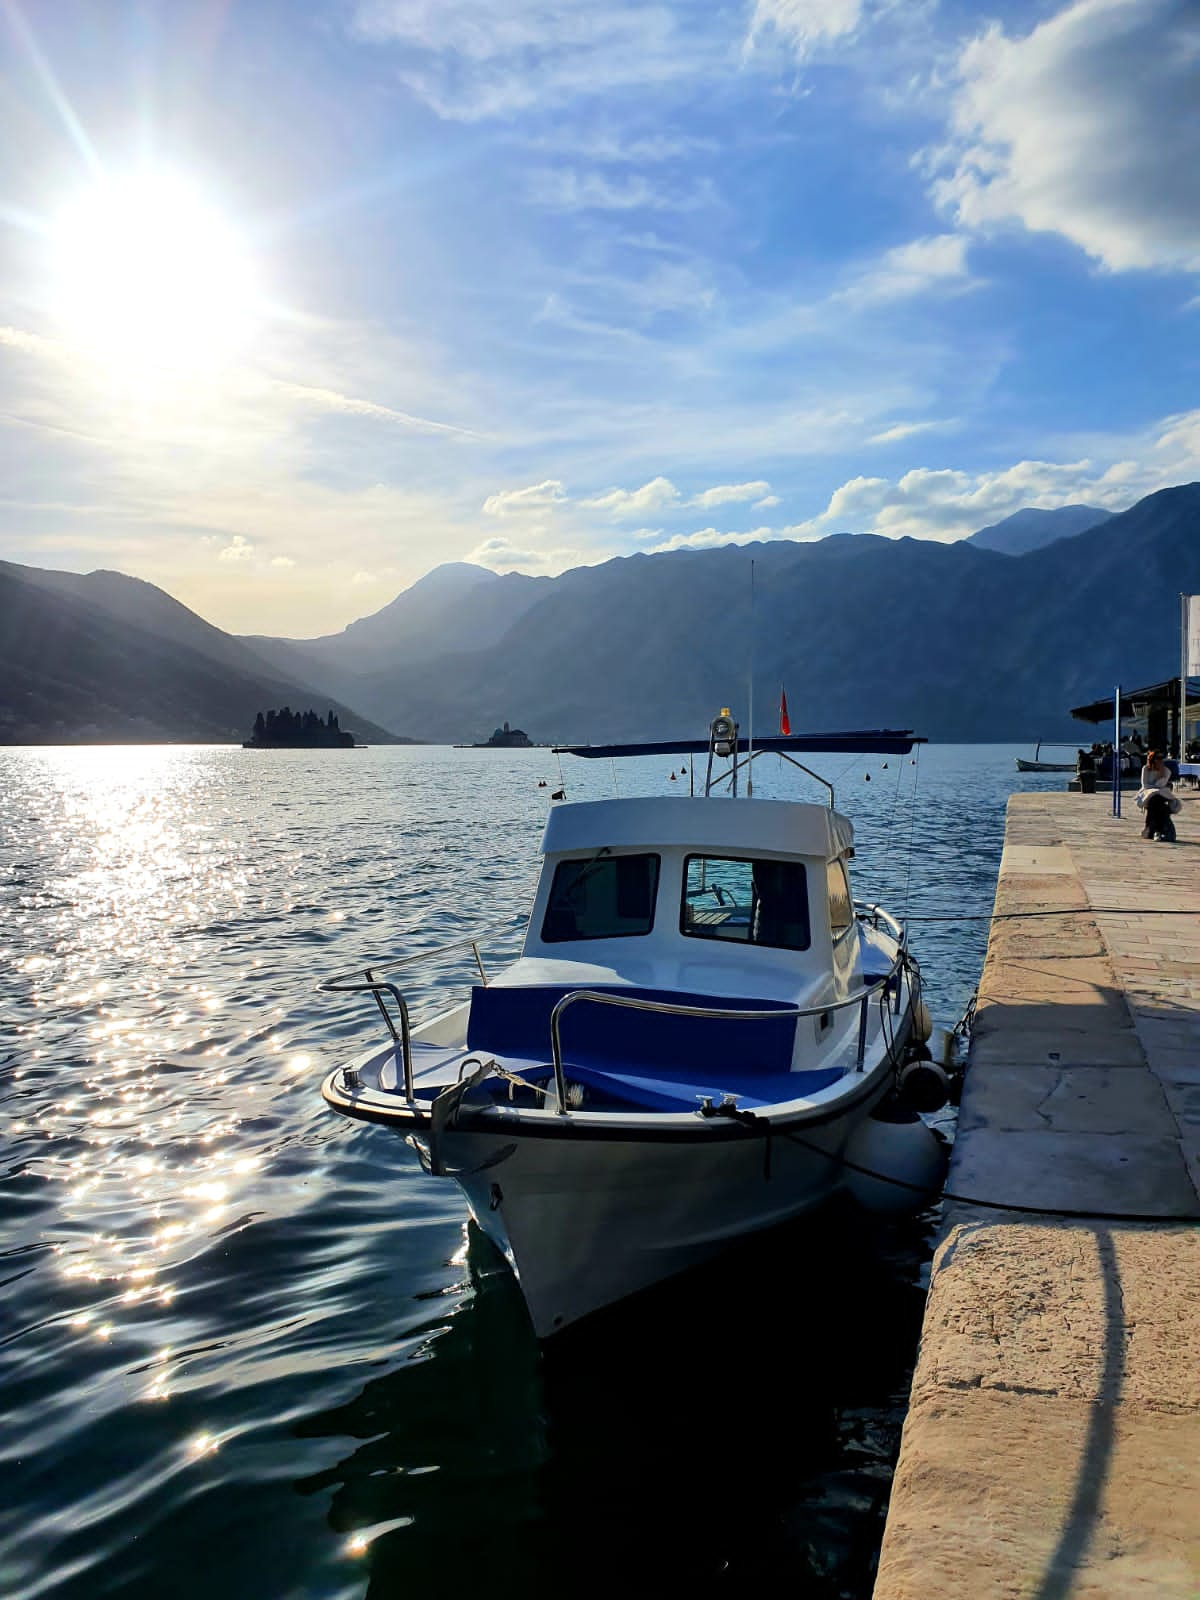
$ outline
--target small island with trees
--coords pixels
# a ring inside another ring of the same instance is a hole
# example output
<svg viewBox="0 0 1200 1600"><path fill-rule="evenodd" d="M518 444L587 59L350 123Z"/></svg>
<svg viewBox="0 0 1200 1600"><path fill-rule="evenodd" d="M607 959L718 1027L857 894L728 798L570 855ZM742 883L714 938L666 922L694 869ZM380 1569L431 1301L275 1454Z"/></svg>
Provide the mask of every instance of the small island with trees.
<svg viewBox="0 0 1200 1600"><path fill-rule="evenodd" d="M311 708L303 713L294 713L286 706L280 710L259 711L256 716L251 737L243 742L243 748L355 748L355 739L351 733L340 730L337 715L331 710L323 721Z"/></svg>

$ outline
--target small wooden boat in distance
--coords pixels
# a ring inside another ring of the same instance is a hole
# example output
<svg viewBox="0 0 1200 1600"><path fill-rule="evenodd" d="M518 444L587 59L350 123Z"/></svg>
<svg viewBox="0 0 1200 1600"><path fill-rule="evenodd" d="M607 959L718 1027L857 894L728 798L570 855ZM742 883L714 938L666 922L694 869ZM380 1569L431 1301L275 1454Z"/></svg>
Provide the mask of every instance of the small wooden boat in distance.
<svg viewBox="0 0 1200 1600"><path fill-rule="evenodd" d="M1078 748L1064 741L1039 741L1035 748L1035 755L1033 759L1015 758L1017 771L1026 772L1075 772L1076 764L1074 760L1066 763L1041 760L1041 752L1044 745L1053 748Z"/></svg>

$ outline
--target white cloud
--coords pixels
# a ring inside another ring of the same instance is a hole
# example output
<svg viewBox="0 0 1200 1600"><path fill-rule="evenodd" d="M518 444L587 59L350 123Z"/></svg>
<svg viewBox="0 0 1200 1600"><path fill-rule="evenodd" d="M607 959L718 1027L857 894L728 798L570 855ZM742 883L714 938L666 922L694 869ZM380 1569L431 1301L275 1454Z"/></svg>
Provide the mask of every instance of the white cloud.
<svg viewBox="0 0 1200 1600"><path fill-rule="evenodd" d="M16 327L0 325L0 346L18 350L26 354L51 358L65 354L65 349L58 342Z"/></svg>
<svg viewBox="0 0 1200 1600"><path fill-rule="evenodd" d="M605 511L615 517L636 516L680 503L679 490L667 479L659 475L633 492L616 488L581 502L582 507Z"/></svg>
<svg viewBox="0 0 1200 1600"><path fill-rule="evenodd" d="M965 47L958 61L958 90L952 106L950 145L934 155L936 197L964 227L982 229L1006 221L1063 235L1112 270L1200 267L1200 81L1200 9L1194 0L1077 0L1021 37L1011 37L996 25Z"/></svg>
<svg viewBox="0 0 1200 1600"><path fill-rule="evenodd" d="M1119 511L1158 489L1200 477L1200 410L1169 417L1135 438L1098 438L1094 444L1114 457L1106 464L1088 457L1065 463L1025 460L1001 470L973 473L952 469L915 468L896 480L859 476L835 490L824 513L782 530L782 537L809 539L835 532L868 532L895 538L907 536L953 542L1026 507L1050 509L1066 504L1085 503ZM1137 457L1122 453L1129 448Z"/></svg>
<svg viewBox="0 0 1200 1600"><path fill-rule="evenodd" d="M921 434L945 428L949 424L936 420L895 424L870 437L868 442L877 444L898 442Z"/></svg>
<svg viewBox="0 0 1200 1600"><path fill-rule="evenodd" d="M564 485L560 481L547 479L538 484L518 489L499 491L487 497L482 508L486 514L499 517L536 514L543 515L566 503L567 497Z"/></svg>
<svg viewBox="0 0 1200 1600"><path fill-rule="evenodd" d="M574 547L541 548L534 541L526 541L524 545L514 543L504 536L495 536L483 541L461 559L501 572L518 570L530 575L555 575L572 567L592 564L609 558L614 552L583 551Z"/></svg>
<svg viewBox="0 0 1200 1600"><path fill-rule="evenodd" d="M232 563L249 561L253 556L255 549L254 545L246 540L241 534L235 534L230 544L222 548L218 553L218 559L223 562Z"/></svg>
<svg viewBox="0 0 1200 1600"><path fill-rule="evenodd" d="M356 570L350 580L352 585L356 587L374 587L379 581L376 574L368 570Z"/></svg>
<svg viewBox="0 0 1200 1600"><path fill-rule="evenodd" d="M291 558L284 556L278 556L271 559L269 564L272 568L287 569L294 568L297 563Z"/></svg>
<svg viewBox="0 0 1200 1600"><path fill-rule="evenodd" d="M459 426L414 415L367 400L343 394L331 389L276 380L265 380L271 389L285 397L318 410L368 417L399 424L424 432L452 434L468 437L479 437L473 431Z"/></svg>
<svg viewBox="0 0 1200 1600"><path fill-rule="evenodd" d="M949 287L966 288L970 283L966 258L968 240L961 234L940 234L916 239L891 249L845 288L831 297L858 307L907 298L937 287L942 293Z"/></svg>
<svg viewBox="0 0 1200 1600"><path fill-rule="evenodd" d="M754 501L753 505L754 509L768 509L777 506L780 502L780 497L773 494L769 494L758 500Z"/></svg>
<svg viewBox="0 0 1200 1600"><path fill-rule="evenodd" d="M710 526L689 534L675 534L652 548L649 553L659 553L685 549L705 549L728 545L743 545L753 542L762 542L773 537L771 528L763 526L747 532L725 532Z"/></svg>
<svg viewBox="0 0 1200 1600"><path fill-rule="evenodd" d="M725 42L664 6L636 0L610 0L602 7L569 0L453 0L360 0L354 14L353 31L361 41L394 51L399 79L444 118L468 121L511 116L530 108L559 106L620 91L653 92L704 69L718 70L728 58Z"/></svg>
<svg viewBox="0 0 1200 1600"><path fill-rule="evenodd" d="M586 134L574 135L568 130L557 127L553 138L542 137L529 140L532 148L544 153L552 151L556 156L577 155L597 162L611 165L668 163L699 154L710 155L721 150L720 141L709 136L658 133L630 135L615 127L604 127Z"/></svg>
<svg viewBox="0 0 1200 1600"><path fill-rule="evenodd" d="M834 492L825 512L810 521L784 531L791 537L838 531L868 531L890 537L910 536L951 542L1026 506L1049 507L1097 497L1098 475L1087 460L1066 464L1026 461L999 472L973 474L951 469L913 469L894 481L877 477L856 477Z"/></svg>
<svg viewBox="0 0 1200 1600"><path fill-rule="evenodd" d="M759 504L777 504L777 498L770 495L770 483L760 480L739 484L715 486L696 494L689 503L693 507L707 509L721 505L754 501Z"/></svg>
<svg viewBox="0 0 1200 1600"><path fill-rule="evenodd" d="M653 210L682 212L695 210L711 202L713 197L711 185L705 180L685 190L671 190L652 183L640 173L614 179L598 171L580 171L574 168L542 168L529 175L528 192L534 203L556 210L594 210L616 212L639 210Z"/></svg>
<svg viewBox="0 0 1200 1600"><path fill-rule="evenodd" d="M804 57L815 45L846 37L854 33L862 22L863 0L756 0L746 43L752 49L765 34L773 34L799 55Z"/></svg>

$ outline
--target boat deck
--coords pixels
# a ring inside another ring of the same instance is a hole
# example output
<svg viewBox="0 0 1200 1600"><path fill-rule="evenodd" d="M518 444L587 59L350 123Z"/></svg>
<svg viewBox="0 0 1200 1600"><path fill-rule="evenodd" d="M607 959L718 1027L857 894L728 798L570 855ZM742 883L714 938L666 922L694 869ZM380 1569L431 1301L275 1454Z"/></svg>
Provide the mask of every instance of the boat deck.
<svg viewBox="0 0 1200 1600"><path fill-rule="evenodd" d="M1184 797L1175 846L1143 841L1137 808L1114 820L1109 794L1029 794L1013 796L949 1190L1045 1211L1044 1216L951 1203L938 1249L874 1600L1007 1600L1194 1599L1200 1592L1200 1040L1200 798Z"/></svg>

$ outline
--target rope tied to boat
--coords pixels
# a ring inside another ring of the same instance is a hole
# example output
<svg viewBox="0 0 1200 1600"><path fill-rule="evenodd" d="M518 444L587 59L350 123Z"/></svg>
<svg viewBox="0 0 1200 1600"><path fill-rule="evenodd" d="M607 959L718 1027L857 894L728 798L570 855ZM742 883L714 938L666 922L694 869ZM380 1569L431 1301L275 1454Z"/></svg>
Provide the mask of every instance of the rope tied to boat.
<svg viewBox="0 0 1200 1600"><path fill-rule="evenodd" d="M769 1181L771 1177L772 1138L775 1131L769 1120L752 1111L738 1106L735 1096L727 1094L715 1105L710 1096L703 1097L698 1112L704 1118L722 1117L752 1128L757 1132L761 1129L764 1145L764 1180Z"/></svg>
<svg viewBox="0 0 1200 1600"><path fill-rule="evenodd" d="M701 1105L701 1115L727 1117L744 1125L761 1127L769 1151L772 1136L780 1137L845 1169L915 1194L925 1195L929 1206L946 1201L991 1211L1095 1222L1124 1222L1142 1225L1174 1226L1197 1223L1197 1213L1163 1213L1113 1212L1042 1206L987 1199L954 1191L944 1186L937 1191L850 1160L843 1153L829 1150L787 1129L777 1129L756 1113L738 1107L732 1097L726 1096L720 1103Z"/></svg>

